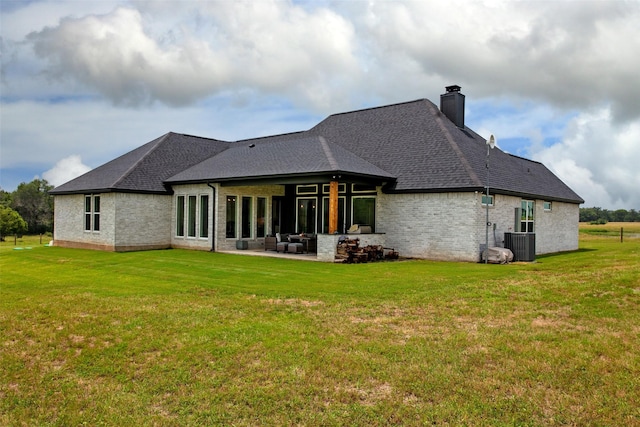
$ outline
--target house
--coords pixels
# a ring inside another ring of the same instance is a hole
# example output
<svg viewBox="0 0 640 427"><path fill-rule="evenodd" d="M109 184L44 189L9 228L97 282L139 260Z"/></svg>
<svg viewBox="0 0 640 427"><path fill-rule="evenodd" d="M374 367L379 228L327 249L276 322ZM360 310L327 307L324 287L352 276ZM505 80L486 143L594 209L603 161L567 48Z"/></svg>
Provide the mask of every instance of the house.
<svg viewBox="0 0 640 427"><path fill-rule="evenodd" d="M464 125L465 98L458 86L449 86L440 99L440 108L426 99L331 115L310 130L233 142L169 133L52 190L55 202L54 245L119 251L176 248L222 251L236 249L239 240L250 249L263 248L265 236L281 233L305 233L317 236L317 259L333 261L338 239L354 225L366 225L368 233L359 235L362 244L379 244L396 249L404 257L478 262L487 239L490 246L503 246L506 232L535 232L535 254L577 250L579 207L583 200L542 164L495 149L488 154L486 140ZM489 179L489 196L485 195Z"/></svg>

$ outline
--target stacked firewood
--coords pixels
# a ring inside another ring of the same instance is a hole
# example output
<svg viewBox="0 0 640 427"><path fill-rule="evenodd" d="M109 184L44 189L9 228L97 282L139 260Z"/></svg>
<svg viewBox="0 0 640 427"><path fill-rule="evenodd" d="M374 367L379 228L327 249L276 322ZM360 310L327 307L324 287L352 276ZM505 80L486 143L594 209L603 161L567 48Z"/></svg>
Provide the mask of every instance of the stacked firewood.
<svg viewBox="0 0 640 427"><path fill-rule="evenodd" d="M384 248L380 245L369 245L362 247L359 246L359 238L354 239L345 239L340 241L337 246L336 260L346 263L363 263L388 259L397 259L399 255L394 249Z"/></svg>

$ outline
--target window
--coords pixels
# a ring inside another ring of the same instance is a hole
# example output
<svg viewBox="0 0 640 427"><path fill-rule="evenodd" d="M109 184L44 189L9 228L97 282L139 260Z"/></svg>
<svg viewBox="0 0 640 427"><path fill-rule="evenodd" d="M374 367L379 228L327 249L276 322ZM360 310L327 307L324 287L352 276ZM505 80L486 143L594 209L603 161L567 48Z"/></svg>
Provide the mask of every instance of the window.
<svg viewBox="0 0 640 427"><path fill-rule="evenodd" d="M241 225L242 229L241 234L242 238L250 238L252 229L252 197L242 197L242 220Z"/></svg>
<svg viewBox="0 0 640 427"><path fill-rule="evenodd" d="M371 227L372 232L375 232L375 211L376 197L353 197L352 201L353 217L352 224L367 225Z"/></svg>
<svg viewBox="0 0 640 427"><path fill-rule="evenodd" d="M91 216L92 196L86 194L85 199L85 231L91 231Z"/></svg>
<svg viewBox="0 0 640 427"><path fill-rule="evenodd" d="M188 198L188 228L187 226L188 233L188 237L196 237L196 205L197 197L194 195L190 195Z"/></svg>
<svg viewBox="0 0 640 427"><path fill-rule="evenodd" d="M482 205L485 206L487 205L487 200L489 206L493 206L494 204L494 197L490 195L488 197L485 193L482 197Z"/></svg>
<svg viewBox="0 0 640 427"><path fill-rule="evenodd" d="M375 185L361 184L352 184L352 192L357 193L371 192L375 192L377 190L376 189Z"/></svg>
<svg viewBox="0 0 640 427"><path fill-rule="evenodd" d="M534 213L535 203L534 201L522 200L521 203L521 207L520 232L527 232L534 233Z"/></svg>
<svg viewBox="0 0 640 427"><path fill-rule="evenodd" d="M298 233L308 233L312 234L316 233L316 198L297 198L297 221L296 228Z"/></svg>
<svg viewBox="0 0 640 427"><path fill-rule="evenodd" d="M297 194L316 194L318 190L317 189L317 185L298 185L296 188Z"/></svg>
<svg viewBox="0 0 640 427"><path fill-rule="evenodd" d="M209 210L208 205L208 195L200 195L200 213L199 236L201 238L208 238L208 214Z"/></svg>
<svg viewBox="0 0 640 427"><path fill-rule="evenodd" d="M236 238L236 228L237 196L227 196L226 209L226 238Z"/></svg>
<svg viewBox="0 0 640 427"><path fill-rule="evenodd" d="M337 230L340 234L345 232L345 197L338 197L338 215ZM324 196L323 201L323 233L329 233L329 198Z"/></svg>
<svg viewBox="0 0 640 427"><path fill-rule="evenodd" d="M185 226L184 228L185 212L185 196L181 195L182 196L177 196L176 203L176 236L184 236Z"/></svg>
<svg viewBox="0 0 640 427"><path fill-rule="evenodd" d="M546 200L543 204L543 207L544 211L548 211L546 212L552 211L552 202L548 202Z"/></svg>
<svg viewBox="0 0 640 427"><path fill-rule="evenodd" d="M266 198L262 197L258 197L257 200L257 237L265 237L266 212Z"/></svg>
<svg viewBox="0 0 640 427"><path fill-rule="evenodd" d="M84 209L85 213L84 220L84 227L85 231L100 231L100 195L85 195L85 203Z"/></svg>
<svg viewBox="0 0 640 427"><path fill-rule="evenodd" d="M345 193L346 191L346 184L342 183L338 184L338 192L341 193ZM324 194L328 194L330 191L330 185L328 184L323 184L322 189L322 190Z"/></svg>
<svg viewBox="0 0 640 427"><path fill-rule="evenodd" d="M100 196L94 196L94 201L93 220L94 218L93 226L93 230L95 231L99 231L100 229Z"/></svg>

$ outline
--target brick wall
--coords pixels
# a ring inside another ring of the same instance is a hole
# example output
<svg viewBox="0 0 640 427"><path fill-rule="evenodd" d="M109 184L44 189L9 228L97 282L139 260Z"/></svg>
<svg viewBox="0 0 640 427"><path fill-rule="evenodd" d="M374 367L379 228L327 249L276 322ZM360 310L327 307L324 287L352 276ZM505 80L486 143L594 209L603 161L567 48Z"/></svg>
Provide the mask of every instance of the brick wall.
<svg viewBox="0 0 640 427"><path fill-rule="evenodd" d="M170 210L171 206L171 196L165 195L122 193L114 193L116 218L115 225L115 238L116 250L129 250L169 248L171 244L170 236L171 218Z"/></svg>
<svg viewBox="0 0 640 427"><path fill-rule="evenodd" d="M124 193L100 193L100 228L98 232L84 230L84 195L59 195L54 198L55 207L54 216L54 245L69 247L122 251L166 248L170 247L169 233L171 196Z"/></svg>
<svg viewBox="0 0 640 427"><path fill-rule="evenodd" d="M439 260L478 261L485 242L486 207L482 205L482 193L426 193L422 194L379 194L377 210L377 231L386 233L386 246L396 248L401 256ZM578 249L578 225L579 205L567 203L553 202L551 211L543 211L543 200L535 200L536 253L540 254L574 250ZM503 246L505 232L513 232L515 223L515 208L520 207L522 198L518 197L497 195L493 206L489 206L489 220L490 224L488 236L489 246Z"/></svg>
<svg viewBox="0 0 640 427"><path fill-rule="evenodd" d="M484 243L484 229L480 226L485 223L479 205L479 201L474 193L424 193L420 194L379 194L377 209L377 231L386 233L386 246L397 248L401 257L410 257L439 260L479 261L479 253L480 233Z"/></svg>
<svg viewBox="0 0 640 427"><path fill-rule="evenodd" d="M100 194L100 232L85 231L85 199L85 195L59 195L54 197L54 245L58 246L91 248L107 250L115 250L115 198L113 193Z"/></svg>

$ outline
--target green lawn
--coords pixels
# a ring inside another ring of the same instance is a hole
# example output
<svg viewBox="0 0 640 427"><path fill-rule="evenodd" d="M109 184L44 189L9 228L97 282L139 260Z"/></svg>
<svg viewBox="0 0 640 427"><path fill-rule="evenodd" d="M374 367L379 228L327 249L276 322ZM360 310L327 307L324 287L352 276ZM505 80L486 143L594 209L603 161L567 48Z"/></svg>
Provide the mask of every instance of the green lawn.
<svg viewBox="0 0 640 427"><path fill-rule="evenodd" d="M304 425L311 426L352 425L640 425L640 239L625 240L582 234L580 251L537 258L537 262L500 265L414 261L345 265L178 250L114 253L46 247L25 237L14 250L13 239L0 245L0 425L178 426L189 425Z"/></svg>

